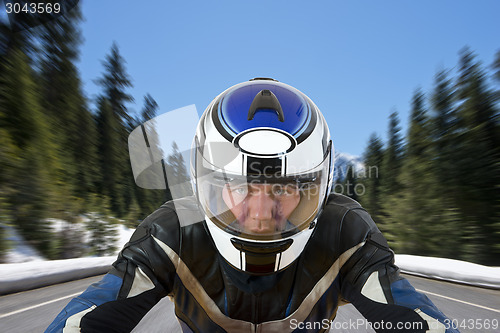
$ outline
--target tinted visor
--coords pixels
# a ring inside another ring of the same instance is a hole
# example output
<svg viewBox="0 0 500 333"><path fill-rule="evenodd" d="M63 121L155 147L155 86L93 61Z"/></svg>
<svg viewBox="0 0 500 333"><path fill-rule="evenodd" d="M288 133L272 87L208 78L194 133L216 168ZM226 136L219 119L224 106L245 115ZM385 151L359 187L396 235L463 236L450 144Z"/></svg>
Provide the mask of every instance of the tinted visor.
<svg viewBox="0 0 500 333"><path fill-rule="evenodd" d="M285 238L309 227L310 222L315 218L323 202L327 189L329 166L329 154L320 165L310 171L295 175L291 174L282 176L277 174L252 173L244 176L228 173L221 169L210 171L197 162L197 168L204 169L197 173L205 176L197 178L198 193L200 201L207 215L218 227L231 234L250 240L273 240Z"/></svg>

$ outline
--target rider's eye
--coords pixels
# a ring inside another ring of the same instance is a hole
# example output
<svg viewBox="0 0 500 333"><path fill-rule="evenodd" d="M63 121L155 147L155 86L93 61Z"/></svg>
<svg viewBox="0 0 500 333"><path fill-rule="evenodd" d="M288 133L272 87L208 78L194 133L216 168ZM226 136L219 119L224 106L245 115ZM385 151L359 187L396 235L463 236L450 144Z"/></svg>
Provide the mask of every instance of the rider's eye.
<svg viewBox="0 0 500 333"><path fill-rule="evenodd" d="M276 196L295 195L297 191L297 187L296 186L292 184L287 184L289 185L277 185L273 187L273 194Z"/></svg>
<svg viewBox="0 0 500 333"><path fill-rule="evenodd" d="M233 194L242 195L246 195L248 191L247 187L245 186L239 186L237 187L231 187L231 191Z"/></svg>
<svg viewBox="0 0 500 333"><path fill-rule="evenodd" d="M278 187L273 189L273 194L279 196L284 195L286 194L286 190L282 187Z"/></svg>

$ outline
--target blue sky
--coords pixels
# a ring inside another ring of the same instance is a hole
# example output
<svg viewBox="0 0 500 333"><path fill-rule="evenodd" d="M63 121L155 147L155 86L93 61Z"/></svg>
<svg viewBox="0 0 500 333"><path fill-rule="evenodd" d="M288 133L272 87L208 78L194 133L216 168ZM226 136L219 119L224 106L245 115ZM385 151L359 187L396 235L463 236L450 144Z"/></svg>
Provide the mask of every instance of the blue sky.
<svg viewBox="0 0 500 333"><path fill-rule="evenodd" d="M88 97L93 99L100 90L93 82L103 71L102 61L108 53L113 41L117 42L134 85L129 91L136 100L128 106L137 112L141 109L144 95L149 92L159 103L160 113L194 104L201 113L213 98L231 85L259 76L271 77L294 86L308 95L322 111L329 125L335 147L340 151L360 156L365 149L371 133L376 132L385 140L389 113L397 109L405 130L411 98L417 86L430 93L436 71L443 69L453 69L457 63L459 50L468 45L485 65L490 65L500 47L500 1L493 0L471 1L426 0L412 1L295 1L275 0L261 1L225 0L203 1L141 1L81 0L85 21L81 26L84 39L82 46L79 67Z"/></svg>

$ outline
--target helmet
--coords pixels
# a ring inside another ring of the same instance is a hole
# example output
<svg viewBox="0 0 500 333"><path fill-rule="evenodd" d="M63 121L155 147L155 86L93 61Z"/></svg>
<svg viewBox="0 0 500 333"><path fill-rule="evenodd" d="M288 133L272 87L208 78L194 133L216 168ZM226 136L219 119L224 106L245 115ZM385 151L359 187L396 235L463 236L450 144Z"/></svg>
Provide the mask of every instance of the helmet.
<svg viewBox="0 0 500 333"><path fill-rule="evenodd" d="M272 274L286 268L300 255L314 231L316 220L322 209L331 188L333 169L333 149L327 124L316 105L304 94L295 88L272 79L256 78L229 88L214 99L201 116L193 143L191 162L191 177L194 191L204 213L209 232L220 254L234 268L251 274L260 275Z"/></svg>

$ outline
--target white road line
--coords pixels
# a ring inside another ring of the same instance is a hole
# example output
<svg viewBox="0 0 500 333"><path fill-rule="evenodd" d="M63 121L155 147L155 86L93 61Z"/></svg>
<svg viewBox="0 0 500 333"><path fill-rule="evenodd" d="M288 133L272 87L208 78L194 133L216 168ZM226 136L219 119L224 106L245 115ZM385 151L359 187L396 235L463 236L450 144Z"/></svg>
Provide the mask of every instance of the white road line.
<svg viewBox="0 0 500 333"><path fill-rule="evenodd" d="M49 304L65 299L79 295L83 292L81 290L80 292L62 297L42 303L25 308L14 311L8 313L2 314L0 314L0 319L19 313L26 311L43 306Z"/></svg>
<svg viewBox="0 0 500 333"><path fill-rule="evenodd" d="M22 309L21 309L4 314L0 314L0 319L19 313L26 311L43 306L49 304L65 299L76 296L81 294L81 292L76 293L62 297L49 301L35 305ZM419 289L415 289L418 291L426 294L435 296L443 298L457 302L473 306L491 311L498 313L500 313L500 310L495 309L483 306L460 300L446 296L434 293Z"/></svg>
<svg viewBox="0 0 500 333"><path fill-rule="evenodd" d="M473 306L491 311L495 312L500 313L500 310L495 309L483 306L460 300L446 296L434 293L419 289L415 289L418 291L427 294L443 298L461 303Z"/></svg>

